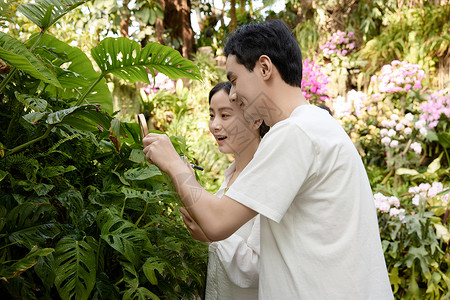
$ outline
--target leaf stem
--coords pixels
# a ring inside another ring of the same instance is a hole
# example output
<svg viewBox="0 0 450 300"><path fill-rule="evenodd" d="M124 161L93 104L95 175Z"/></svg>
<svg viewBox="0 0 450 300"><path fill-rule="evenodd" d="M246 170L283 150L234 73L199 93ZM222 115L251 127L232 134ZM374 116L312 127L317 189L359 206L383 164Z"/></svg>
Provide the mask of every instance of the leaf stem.
<svg viewBox="0 0 450 300"><path fill-rule="evenodd" d="M80 98L75 105L76 106L80 106L83 102L84 100L87 96L92 90L103 78L106 74L104 74L102 73L97 79L86 91Z"/></svg>
<svg viewBox="0 0 450 300"><path fill-rule="evenodd" d="M7 156L19 151L20 151L35 143L44 139L48 137L52 129L55 125L49 125L49 126L46 131L43 135L33 140L27 142L21 145L14 148L8 152L7 152L5 156Z"/></svg>

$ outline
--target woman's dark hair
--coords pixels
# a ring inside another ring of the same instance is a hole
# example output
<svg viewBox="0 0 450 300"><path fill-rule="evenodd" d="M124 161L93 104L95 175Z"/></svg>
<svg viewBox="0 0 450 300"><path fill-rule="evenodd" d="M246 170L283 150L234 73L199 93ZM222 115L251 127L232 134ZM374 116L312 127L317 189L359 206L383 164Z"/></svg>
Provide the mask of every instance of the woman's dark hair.
<svg viewBox="0 0 450 300"><path fill-rule="evenodd" d="M228 57L230 55L235 55L238 62L246 67L246 69L252 72L258 59L263 55L267 55L276 67L284 81L291 86L301 87L302 75L302 60L301 51L297 42L293 36L291 31L282 20L271 20L263 23L258 23L245 25L237 29L232 35L228 37L224 50L224 54Z"/></svg>
<svg viewBox="0 0 450 300"><path fill-rule="evenodd" d="M230 92L232 84L228 81L225 82L221 82L214 86L211 90L209 94L209 104L211 104L211 100L214 95L218 92L222 90L224 90L228 95Z"/></svg>
<svg viewBox="0 0 450 300"><path fill-rule="evenodd" d="M214 86L211 90L209 94L209 104L211 104L211 100L214 95L218 92L222 90L224 90L228 95L230 92L232 84L228 81L225 82L221 82ZM270 127L266 125L264 121L263 121L259 128L259 133L261 138L263 138L265 134L269 131Z"/></svg>

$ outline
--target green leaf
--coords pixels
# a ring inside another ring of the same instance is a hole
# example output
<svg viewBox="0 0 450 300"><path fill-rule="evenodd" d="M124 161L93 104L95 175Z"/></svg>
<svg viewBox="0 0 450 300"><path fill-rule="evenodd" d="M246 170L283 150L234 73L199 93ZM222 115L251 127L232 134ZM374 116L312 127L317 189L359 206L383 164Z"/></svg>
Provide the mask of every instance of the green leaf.
<svg viewBox="0 0 450 300"><path fill-rule="evenodd" d="M419 172L415 170L411 169L404 168L400 168L396 170L396 174L399 175L405 175L414 176L419 174Z"/></svg>
<svg viewBox="0 0 450 300"><path fill-rule="evenodd" d="M142 150L138 149L133 149L130 154L129 159L130 160L137 163L143 163L147 160L145 160L145 155Z"/></svg>
<svg viewBox="0 0 450 300"><path fill-rule="evenodd" d="M441 166L440 161L443 155L443 151L440 156L432 161L428 167L427 169L427 173L431 173L431 174L435 173L439 170Z"/></svg>
<svg viewBox="0 0 450 300"><path fill-rule="evenodd" d="M136 266L138 265L141 253L140 252L142 247L148 240L146 232L127 220L123 219L118 215L109 209L105 209L99 213L97 221L98 220L101 230L101 238L106 241L109 245L123 255L125 258Z"/></svg>
<svg viewBox="0 0 450 300"><path fill-rule="evenodd" d="M13 265L2 270L2 273L0 273L0 277L11 278L18 276L35 265L37 262L39 257L48 255L55 250L51 248L46 248L40 249L36 246L34 246L27 255L16 262Z"/></svg>
<svg viewBox="0 0 450 300"><path fill-rule="evenodd" d="M59 294L62 299L72 299L73 296L76 299L88 299L91 292L95 284L96 272L96 254L94 249L87 241L78 241L69 237L63 237L58 243L55 248L55 256L56 272L55 285Z"/></svg>
<svg viewBox="0 0 450 300"><path fill-rule="evenodd" d="M23 119L32 124L35 124L45 116L49 113L33 112L23 116Z"/></svg>
<svg viewBox="0 0 450 300"><path fill-rule="evenodd" d="M70 165L66 167L60 166L52 166L43 168L38 171L38 174L43 177L45 178L49 178L61 175L65 173L70 172L77 169L76 168L76 167Z"/></svg>
<svg viewBox="0 0 450 300"><path fill-rule="evenodd" d="M56 277L55 270L55 262L53 253L50 254L46 256L43 256L39 257L37 264L34 266L34 270L39 277L42 281L48 290L49 289L54 285L54 281Z"/></svg>
<svg viewBox="0 0 450 300"><path fill-rule="evenodd" d="M149 43L141 50L138 42L121 37L119 38L107 38L101 41L100 44L91 50L92 57L97 63L103 74L111 73L119 77L132 83L139 81L149 83L147 67L153 75L155 70L163 73L172 79L183 77L194 79L202 79L197 67L190 61L183 58L179 52L169 47L161 45L157 43Z"/></svg>
<svg viewBox="0 0 450 300"><path fill-rule="evenodd" d="M144 300L152 299L153 300L159 300L160 298L156 295L144 287L140 287L134 290L130 289L129 289L124 293L123 300L133 299Z"/></svg>
<svg viewBox="0 0 450 300"><path fill-rule="evenodd" d="M444 226L440 224L434 224L434 225L436 229L436 234L438 238L443 240L445 243L449 243L450 239L450 233L448 229Z"/></svg>
<svg viewBox="0 0 450 300"><path fill-rule="evenodd" d="M0 183L9 173L8 172L1 170L0 171Z"/></svg>
<svg viewBox="0 0 450 300"><path fill-rule="evenodd" d="M41 196L48 195L46 194L54 188L54 185L52 185L40 183L41 184L37 184L33 185L33 189L36 193L39 196Z"/></svg>
<svg viewBox="0 0 450 300"><path fill-rule="evenodd" d="M47 87L46 91L50 93L54 97L58 96L64 99L70 99L77 95L82 95L90 86L94 84L101 75L95 71L92 62L84 52L77 47L73 47L66 43L50 35L44 34L38 44L37 50L41 48L51 50L53 54L48 51L44 53L39 53L39 55L44 56L51 61L54 66L60 67L68 65L63 72L57 73L57 77L63 88ZM102 78L85 98L86 102L92 104L99 104L107 113L112 113L113 107L112 100L112 96L107 84L105 78ZM36 34L31 36L27 44L31 47L39 36ZM58 54L55 61L55 53Z"/></svg>
<svg viewBox="0 0 450 300"><path fill-rule="evenodd" d="M38 0L34 3L22 4L16 9L20 12L26 17L38 26L45 30L52 25L59 19L66 14L80 5L88 1L85 0L83 1L71 0Z"/></svg>
<svg viewBox="0 0 450 300"><path fill-rule="evenodd" d="M6 219L6 226L9 233L8 237L9 241L18 243L23 245L30 249L36 245L45 245L47 240L52 238L57 235L60 231L51 216L52 208L50 205L40 204L35 204L26 202L13 208L8 212Z"/></svg>
<svg viewBox="0 0 450 300"><path fill-rule="evenodd" d="M86 105L76 106L66 109L54 112L49 114L46 119L46 124L66 124L74 127L78 129L83 130L95 131L99 130L98 125L100 125L104 128L109 128L111 117L103 112L99 111L97 106L92 104L88 104Z"/></svg>
<svg viewBox="0 0 450 300"><path fill-rule="evenodd" d="M49 69L29 51L25 45L19 41L0 31L0 58L18 69L23 71L38 79L58 87L62 87L61 86L54 73Z"/></svg>
<svg viewBox="0 0 450 300"><path fill-rule="evenodd" d="M155 285L159 284L156 277L155 270L159 272L161 274L163 274L165 266L164 262L155 257L151 257L147 259L142 268L145 275L151 284Z"/></svg>
<svg viewBox="0 0 450 300"><path fill-rule="evenodd" d="M141 180L145 180L155 176L162 175L161 171L155 166L154 165L150 165L142 168L132 169L127 170L124 174L124 176L127 180L134 181Z"/></svg>
<svg viewBox="0 0 450 300"><path fill-rule="evenodd" d="M444 148L450 148L450 134L445 132L440 132L442 133L437 133L438 141Z"/></svg>
<svg viewBox="0 0 450 300"><path fill-rule="evenodd" d="M29 96L25 94L21 94L16 91L15 94L17 100L18 100L27 107L37 112L44 112L46 109L48 104L46 100Z"/></svg>

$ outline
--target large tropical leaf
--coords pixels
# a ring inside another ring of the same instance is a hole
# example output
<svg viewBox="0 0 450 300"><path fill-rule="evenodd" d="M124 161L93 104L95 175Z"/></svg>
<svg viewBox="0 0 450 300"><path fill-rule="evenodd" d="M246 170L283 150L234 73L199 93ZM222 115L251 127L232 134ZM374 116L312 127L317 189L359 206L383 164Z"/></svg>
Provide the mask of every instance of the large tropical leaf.
<svg viewBox="0 0 450 300"><path fill-rule="evenodd" d="M66 124L81 130L94 131L99 130L98 125L100 125L105 129L109 129L112 117L101 111L99 111L97 106L92 104L85 104L87 105L75 106L70 108L57 111L49 114L47 113L39 113L33 112L22 117L29 122L34 124L40 121L44 121L50 125Z"/></svg>
<svg viewBox="0 0 450 300"><path fill-rule="evenodd" d="M173 79L184 77L195 79L202 79L197 67L190 61L183 58L179 52L169 47L156 43L150 43L140 50L140 45L135 41L121 37L118 38L107 38L101 41L100 44L91 50L92 56L100 68L103 74L111 73L121 78L130 82L137 82L139 81L149 83L148 70L153 74L157 71L161 72Z"/></svg>
<svg viewBox="0 0 450 300"><path fill-rule="evenodd" d="M101 75L94 70L92 63L85 53L78 48L71 46L50 35L44 34L41 38L36 49L40 56L45 56L56 67L62 67L62 65L69 65L66 69L62 69L57 73L57 77L63 89L58 89L55 87L48 87L46 91L63 99L69 99L84 94L98 79ZM85 102L93 104L100 104L103 110L112 113L113 108L111 93L103 77L95 86L86 97ZM38 38L38 34L34 34L26 45L31 45L35 43L36 39Z"/></svg>
<svg viewBox="0 0 450 300"><path fill-rule="evenodd" d="M17 9L19 11L35 24L45 30L52 25L59 19L66 14L77 7L87 2L87 0L38 0L33 3L24 4L20 5Z"/></svg>
<svg viewBox="0 0 450 300"><path fill-rule="evenodd" d="M25 72L36 78L55 86L60 87L61 86L54 73L49 69L38 59L32 54L24 44L17 40L2 32L0 32L0 58L16 68Z"/></svg>
<svg viewBox="0 0 450 300"><path fill-rule="evenodd" d="M5 221L6 222L5 227L7 227L9 242L21 244L31 249L36 245L45 245L48 239L55 237L60 231L57 225L54 221L50 205L44 204L37 204L27 202L15 207L9 211Z"/></svg>
<svg viewBox="0 0 450 300"><path fill-rule="evenodd" d="M89 296L95 284L96 272L96 259L95 244L96 242L93 238L89 237L84 241L78 241L69 237L63 237L58 243L55 248L55 253L56 273L55 284L59 294L62 299L72 299L73 296L76 299L88 299Z"/></svg>
<svg viewBox="0 0 450 300"><path fill-rule="evenodd" d="M18 276L35 265L37 262L39 257L48 255L55 250L51 248L46 248L40 249L36 246L34 246L27 255L16 262L10 266L1 268L0 274L0 278L7 279Z"/></svg>
<svg viewBox="0 0 450 300"><path fill-rule="evenodd" d="M138 228L135 224L123 219L117 214L111 210L105 209L98 215L98 221L101 228L101 238L105 240L109 245L120 253L135 266L139 264L140 254L142 247L149 241L145 231Z"/></svg>

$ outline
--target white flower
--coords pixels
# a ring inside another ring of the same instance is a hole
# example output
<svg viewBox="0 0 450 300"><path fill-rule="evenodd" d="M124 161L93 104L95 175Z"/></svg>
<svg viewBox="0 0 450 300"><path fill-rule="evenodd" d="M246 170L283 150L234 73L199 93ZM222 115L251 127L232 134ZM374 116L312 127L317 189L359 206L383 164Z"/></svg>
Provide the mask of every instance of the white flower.
<svg viewBox="0 0 450 300"><path fill-rule="evenodd" d="M399 123L397 124L395 129L398 131L402 131L405 127L405 125L401 123Z"/></svg>
<svg viewBox="0 0 450 300"><path fill-rule="evenodd" d="M420 134L424 136L427 136L428 132L428 131L425 127L421 127L423 128L420 128Z"/></svg>
<svg viewBox="0 0 450 300"><path fill-rule="evenodd" d="M394 196L392 196L388 198L388 200L389 204L395 206L395 207L399 207L400 206L400 202L398 198Z"/></svg>
<svg viewBox="0 0 450 300"><path fill-rule="evenodd" d="M392 129L390 129L387 134L390 138L391 137L395 135L396 135L396 131Z"/></svg>
<svg viewBox="0 0 450 300"><path fill-rule="evenodd" d="M395 121L399 120L399 116L396 114L392 114L390 118L391 118L391 120Z"/></svg>
<svg viewBox="0 0 450 300"><path fill-rule="evenodd" d="M420 197L419 195L415 195L412 200L412 203L417 206L420 204Z"/></svg>
<svg viewBox="0 0 450 300"><path fill-rule="evenodd" d="M422 151L422 147L420 143L416 142L415 142L413 143L412 143L410 147L411 147L412 150L418 154L420 154Z"/></svg>
<svg viewBox="0 0 450 300"><path fill-rule="evenodd" d="M380 135L383 137L387 135L388 134L388 130L385 128L384 128L380 130Z"/></svg>
<svg viewBox="0 0 450 300"><path fill-rule="evenodd" d="M412 129L410 127L406 127L404 130L404 132L406 135L410 135L412 133Z"/></svg>
<svg viewBox="0 0 450 300"><path fill-rule="evenodd" d="M389 120L383 120L381 123L382 126L385 127L389 127Z"/></svg>
<svg viewBox="0 0 450 300"><path fill-rule="evenodd" d="M381 141L384 145L388 146L391 141L392 140L388 137L385 137L381 139Z"/></svg>
<svg viewBox="0 0 450 300"><path fill-rule="evenodd" d="M390 147L393 148L397 148L399 144L400 143L396 140L392 140L390 144Z"/></svg>
<svg viewBox="0 0 450 300"><path fill-rule="evenodd" d="M415 123L415 128L418 129L424 128L426 125L426 121L424 120L420 120L416 122Z"/></svg>
<svg viewBox="0 0 450 300"><path fill-rule="evenodd" d="M414 115L410 113L407 113L405 116L405 118L409 121L413 121L414 117Z"/></svg>

